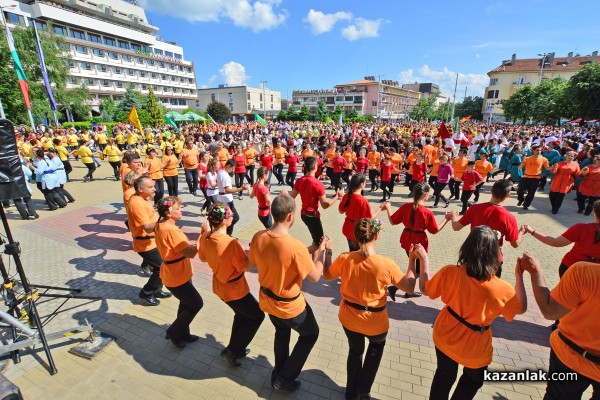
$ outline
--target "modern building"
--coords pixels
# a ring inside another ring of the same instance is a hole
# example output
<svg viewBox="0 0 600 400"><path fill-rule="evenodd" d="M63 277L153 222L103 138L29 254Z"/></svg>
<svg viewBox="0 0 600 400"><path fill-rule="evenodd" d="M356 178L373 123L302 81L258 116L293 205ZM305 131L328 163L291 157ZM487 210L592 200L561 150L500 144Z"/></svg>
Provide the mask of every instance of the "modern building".
<svg viewBox="0 0 600 400"><path fill-rule="evenodd" d="M441 94L440 90L439 85L432 83L422 83L416 82L413 84L402 84L402 88L420 92L422 98L428 98L433 95L439 96Z"/></svg>
<svg viewBox="0 0 600 400"><path fill-rule="evenodd" d="M195 108L205 110L208 105L213 102L220 102L226 104L229 108L235 121L241 121L252 120L255 113L259 114L265 118L272 119L278 115L281 110L281 93L267 88L256 88L248 86L234 86L220 85L219 87L213 88L198 89L198 96Z"/></svg>
<svg viewBox="0 0 600 400"><path fill-rule="evenodd" d="M157 34L158 28L148 22L143 8L128 2L119 0L22 0L1 3L9 27L16 25L31 26L33 18L39 30L48 30L51 26L56 34L61 35L70 47L70 74L66 88L74 88L86 85L94 96L91 102L93 106L98 106L101 99L111 98L117 101L121 99L128 84L132 83L137 91L147 94L151 86L162 104L169 109L183 109L194 104L197 97L196 79L193 63L185 59L182 47L172 42L165 41Z"/></svg>
<svg viewBox="0 0 600 400"><path fill-rule="evenodd" d="M488 72L490 79L489 84L484 93L484 103L483 108L484 118L491 119L495 122L505 121L502 107L502 103L520 88L527 85L537 85L544 79L562 78L568 80L584 66L597 60L598 52L594 51L591 55L583 56L575 55L571 52L565 57L555 57L554 53L545 54L538 58L518 59L514 53L511 59L503 61L501 65Z"/></svg>
<svg viewBox="0 0 600 400"><path fill-rule="evenodd" d="M399 86L398 82L388 80L376 81L373 76L368 76L364 80L336 85L333 90L293 90L292 101L295 106L307 105L312 112L323 99L329 112L333 112L340 105L346 114L353 110L357 111L359 115L371 115L386 119L404 119L417 103L421 96L420 92L403 88Z"/></svg>

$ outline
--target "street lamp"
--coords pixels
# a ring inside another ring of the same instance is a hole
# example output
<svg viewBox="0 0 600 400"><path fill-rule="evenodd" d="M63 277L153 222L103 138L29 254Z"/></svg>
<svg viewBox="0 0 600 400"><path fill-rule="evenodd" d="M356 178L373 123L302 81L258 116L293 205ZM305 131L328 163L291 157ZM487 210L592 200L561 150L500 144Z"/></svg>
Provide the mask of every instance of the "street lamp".
<svg viewBox="0 0 600 400"><path fill-rule="evenodd" d="M380 111L382 107L382 84L381 80L382 76L384 79L385 75L383 74L379 74L378 77L378 92L377 105L376 114L377 118L380 118Z"/></svg>
<svg viewBox="0 0 600 400"><path fill-rule="evenodd" d="M266 121L266 103L265 88L265 84L267 83L266 79L265 81L260 81L261 85L262 83L263 95L263 116L265 119Z"/></svg>
<svg viewBox="0 0 600 400"><path fill-rule="evenodd" d="M538 84L541 84L543 73L545 63L548 56L550 56L551 53L544 53L542 54L538 54L538 56L542 57L541 62L540 75Z"/></svg>

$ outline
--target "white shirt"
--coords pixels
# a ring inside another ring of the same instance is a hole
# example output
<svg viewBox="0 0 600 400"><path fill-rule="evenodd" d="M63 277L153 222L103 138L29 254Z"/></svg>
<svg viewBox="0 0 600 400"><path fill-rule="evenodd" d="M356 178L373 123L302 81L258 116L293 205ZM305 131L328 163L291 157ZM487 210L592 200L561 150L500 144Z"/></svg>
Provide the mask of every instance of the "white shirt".
<svg viewBox="0 0 600 400"><path fill-rule="evenodd" d="M218 187L212 188L210 184L211 180L216 180L216 174L209 171L206 175L207 182L209 182L207 188L207 196L219 195L218 194L219 190Z"/></svg>
<svg viewBox="0 0 600 400"><path fill-rule="evenodd" d="M230 175L223 169L220 169L217 173L217 178L218 192L217 201L224 203L228 203L233 202L233 194L225 194L225 188L229 187L230 188L232 187L232 183Z"/></svg>

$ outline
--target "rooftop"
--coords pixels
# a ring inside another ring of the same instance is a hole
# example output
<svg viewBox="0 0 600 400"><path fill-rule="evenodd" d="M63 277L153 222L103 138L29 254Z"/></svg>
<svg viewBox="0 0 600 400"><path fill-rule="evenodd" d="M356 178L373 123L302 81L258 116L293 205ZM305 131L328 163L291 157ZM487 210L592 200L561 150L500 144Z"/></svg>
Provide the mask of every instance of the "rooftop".
<svg viewBox="0 0 600 400"><path fill-rule="evenodd" d="M585 64L590 63L597 58L597 54L583 56L555 57L551 63L546 60L544 66L544 70L551 71L575 71L581 69ZM500 65L487 73L500 72L540 71L541 66L541 57L537 58L521 59L513 59L505 61Z"/></svg>

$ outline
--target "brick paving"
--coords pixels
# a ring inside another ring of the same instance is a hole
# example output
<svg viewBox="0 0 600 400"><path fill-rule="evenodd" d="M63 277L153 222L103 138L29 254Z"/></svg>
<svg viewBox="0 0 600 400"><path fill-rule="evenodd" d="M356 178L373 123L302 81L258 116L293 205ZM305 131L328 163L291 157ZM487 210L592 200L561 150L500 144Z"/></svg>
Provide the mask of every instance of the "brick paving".
<svg viewBox="0 0 600 400"><path fill-rule="evenodd" d="M58 315L47 320L46 333L66 328L88 321L101 330L116 336L117 340L91 362L67 353L77 340L58 342L52 345L52 351L59 373L51 377L45 369L45 356L41 348L23 351L21 364L9 363L4 374L21 388L26 398L75 399L159 398L172 399L253 399L258 398L343 399L347 349L346 338L337 317L340 295L337 281L305 282L304 292L315 313L321 333L300 377L303 386L296 393L288 395L273 392L268 382L273 362L273 328L267 318L250 346L251 352L238 369L228 368L218 355L228 340L233 312L211 292L211 270L197 259L193 260L194 282L204 300L204 306L192 325L192 331L202 339L183 350L177 350L163 338L165 330L176 314L177 299L164 299L159 307L144 307L136 296L147 278L139 275L140 257L131 251L130 236L124 226L120 185L112 180L110 167L105 163L96 173L98 179L92 183L81 183L84 169L77 164L68 189L78 200L65 209L53 212L41 210L39 221L21 221L13 206L8 209L14 236L22 245L22 258L29 280L34 283L82 289L84 295L102 297L101 301L41 299L38 307L43 316L58 308ZM432 339L432 325L443 303L424 298L399 300L388 304L390 327L385 352L372 392L374 399L427 399L436 363ZM493 323L494 369L547 368L549 355L548 338L550 322L542 318L526 279L529 302L529 310L510 324L500 318ZM517 207L515 198L508 199L507 208L516 213L519 224L529 224L546 233L560 235L569 225L589 219L575 213L574 195L568 195L559 215L551 216L547 194L538 193L528 213ZM549 285L554 286L558 280L558 265L566 249L546 247L527 235L519 249L505 246L504 279L514 284L514 261L525 249L540 259ZM468 233L466 228L456 234L449 226L429 239L432 270L456 262L459 246ZM476 399L540 399L544 393L544 384L526 383L485 384ZM257 202L246 197L235 202L241 217L234 233L245 245L262 226L256 217ZM384 216L384 232L378 244L377 251L391 257L405 270L408 259L399 246L400 227L391 227ZM181 196L188 207L184 210L183 229L193 241L197 238L202 220L199 215L201 200L186 193ZM333 208L322 213L325 232L334 238L334 255L348 249L341 231L343 217ZM299 240L310 243L308 231L299 219L290 232ZM407 189L398 186L392 199L394 208L406 201ZM255 273L248 273L248 280L252 291L256 296L258 287ZM380 195L367 195L376 209ZM36 203L42 208L41 195L35 192ZM440 220L446 210L434 209ZM487 192L482 195L483 202L490 196ZM450 208L459 209L459 203L453 203Z"/></svg>

